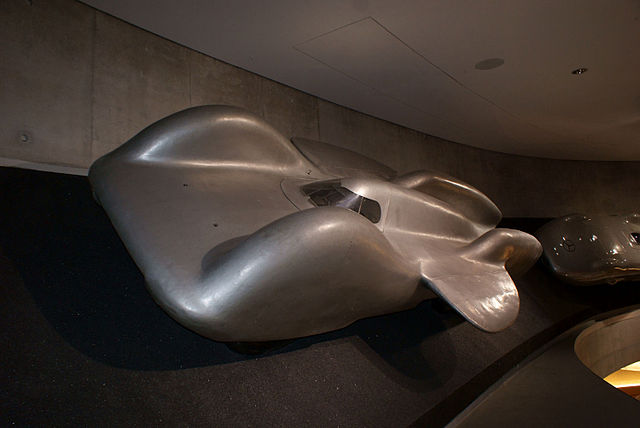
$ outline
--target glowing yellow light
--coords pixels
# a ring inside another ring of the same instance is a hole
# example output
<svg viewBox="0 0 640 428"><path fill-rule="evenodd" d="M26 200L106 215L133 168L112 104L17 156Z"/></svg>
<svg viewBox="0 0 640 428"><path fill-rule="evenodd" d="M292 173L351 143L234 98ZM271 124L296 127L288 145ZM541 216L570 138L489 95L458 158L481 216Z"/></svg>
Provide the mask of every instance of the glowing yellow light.
<svg viewBox="0 0 640 428"><path fill-rule="evenodd" d="M638 361L622 368L612 373L604 378L605 381L618 388L630 387L635 386L640 386L640 361Z"/></svg>
<svg viewBox="0 0 640 428"><path fill-rule="evenodd" d="M620 369L623 370L640 371L640 361L638 361L636 362L628 365Z"/></svg>

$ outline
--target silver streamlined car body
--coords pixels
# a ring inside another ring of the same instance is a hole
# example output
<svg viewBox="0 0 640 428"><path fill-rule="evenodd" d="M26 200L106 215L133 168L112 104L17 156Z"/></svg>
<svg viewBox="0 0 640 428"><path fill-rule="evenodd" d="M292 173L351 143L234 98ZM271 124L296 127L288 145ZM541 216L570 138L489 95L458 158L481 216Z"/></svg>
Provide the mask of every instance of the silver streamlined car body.
<svg viewBox="0 0 640 428"><path fill-rule="evenodd" d="M543 246L544 261L555 274L562 279L575 285L590 285L602 283L614 284L623 280L640 280L640 214L634 213L626 215L598 215L588 216L581 214L573 214L555 219L541 227L535 234Z"/></svg>
<svg viewBox="0 0 640 428"><path fill-rule="evenodd" d="M288 140L263 120L241 109L224 106L206 106L187 109L154 123L116 150L95 161L89 172L94 192L144 275L153 298L177 321L208 338L224 341L265 341L299 337L341 328L359 319L411 308L425 299L439 295L475 326L487 331L503 330L515 320L520 305L517 290L509 274L526 271L540 255L540 245L534 237L516 230L494 229L502 214L486 196L470 186L446 175L423 171L397 176L392 169L351 151L305 139Z"/></svg>

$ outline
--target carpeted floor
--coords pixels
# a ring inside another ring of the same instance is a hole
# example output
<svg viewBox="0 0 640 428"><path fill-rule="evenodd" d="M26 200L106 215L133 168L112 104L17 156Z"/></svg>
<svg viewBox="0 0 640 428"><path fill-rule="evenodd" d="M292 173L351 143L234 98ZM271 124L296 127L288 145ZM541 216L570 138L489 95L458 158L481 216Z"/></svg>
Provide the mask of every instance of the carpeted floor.
<svg viewBox="0 0 640 428"><path fill-rule="evenodd" d="M238 354L223 344L200 337L174 322L154 303L145 290L143 277L126 251L101 207L93 201L87 178L0 167L0 327L0 425L122 425L293 426L371 426L444 425L502 375L549 339L594 314L640 302L636 284L575 288L556 281L538 265L517 282L521 297L521 312L515 324L499 334L487 334L473 328L438 301L425 302L411 311L363 320L339 331L293 341L274 351L256 356ZM533 231L544 219L506 219L503 225Z"/></svg>
<svg viewBox="0 0 640 428"><path fill-rule="evenodd" d="M570 427L595 427L637 428L640 420L640 403L632 397L614 388L596 375L579 360L574 349L575 341L585 329L594 324L595 320L590 320L556 338L541 350L536 352L518 367L497 383L453 420L449 428L506 427L528 428L551 427L563 428ZM612 323L611 318L623 314L629 315L628 310L616 310L605 314L598 314L597 320L607 319ZM611 335L620 334L620 330Z"/></svg>

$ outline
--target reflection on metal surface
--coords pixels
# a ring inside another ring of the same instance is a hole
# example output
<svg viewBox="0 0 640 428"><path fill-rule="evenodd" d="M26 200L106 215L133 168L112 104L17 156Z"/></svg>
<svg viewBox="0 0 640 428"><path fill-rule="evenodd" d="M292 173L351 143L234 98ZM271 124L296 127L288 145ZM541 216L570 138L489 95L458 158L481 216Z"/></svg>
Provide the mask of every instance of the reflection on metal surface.
<svg viewBox="0 0 640 428"><path fill-rule="evenodd" d="M640 214L635 213L627 215L609 215L587 216L580 214L574 214L556 219L541 227L535 234L543 246L545 260L553 272L561 278L576 285L588 285L602 283L612 284L624 280L640 280L640 242L637 238L640 234Z"/></svg>
<svg viewBox="0 0 640 428"><path fill-rule="evenodd" d="M379 223L381 215L381 209L378 202L356 194L341 186L339 180L324 181L314 182L303 186L301 190L315 206L334 206L349 209L362 215L373 223Z"/></svg>
<svg viewBox="0 0 640 428"><path fill-rule="evenodd" d="M95 192L143 274L153 297L176 321L209 338L225 341L265 341L305 336L344 327L358 319L406 309L438 294L475 326L489 332L504 329L516 319L519 306L519 296L510 275L524 272L536 261L542 249L534 237L516 230L494 229L502 214L484 194L452 177L423 170L397 177L392 169L354 152L310 140L294 140L294 145L263 120L245 111L227 106L205 106L182 111L151 125L122 146L93 163L89 176Z"/></svg>

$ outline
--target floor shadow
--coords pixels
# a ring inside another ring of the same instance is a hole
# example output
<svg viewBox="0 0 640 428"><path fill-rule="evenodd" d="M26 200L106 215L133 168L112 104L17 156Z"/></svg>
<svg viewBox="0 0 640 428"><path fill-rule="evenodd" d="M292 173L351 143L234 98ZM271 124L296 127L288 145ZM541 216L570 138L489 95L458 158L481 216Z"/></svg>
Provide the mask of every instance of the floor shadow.
<svg viewBox="0 0 640 428"><path fill-rule="evenodd" d="M461 321L456 314L426 302L409 311L361 320L341 330L291 341L264 353L247 355L233 351L223 343L212 341L189 331L174 321L156 305L146 290L143 276L130 257L103 210L92 198L87 178L7 168L0 168L0 183L6 190L6 204L1 211L2 224L12 225L0 231L0 246L45 318L62 337L76 349L93 359L112 366L137 370L171 370L229 363L295 351L319 343L357 336L379 357L402 377L428 382L442 378L443 373L453 372L453 361L440 360L437 369L425 357L422 345L426 337L432 337ZM444 356L450 346L444 336L438 343Z"/></svg>

